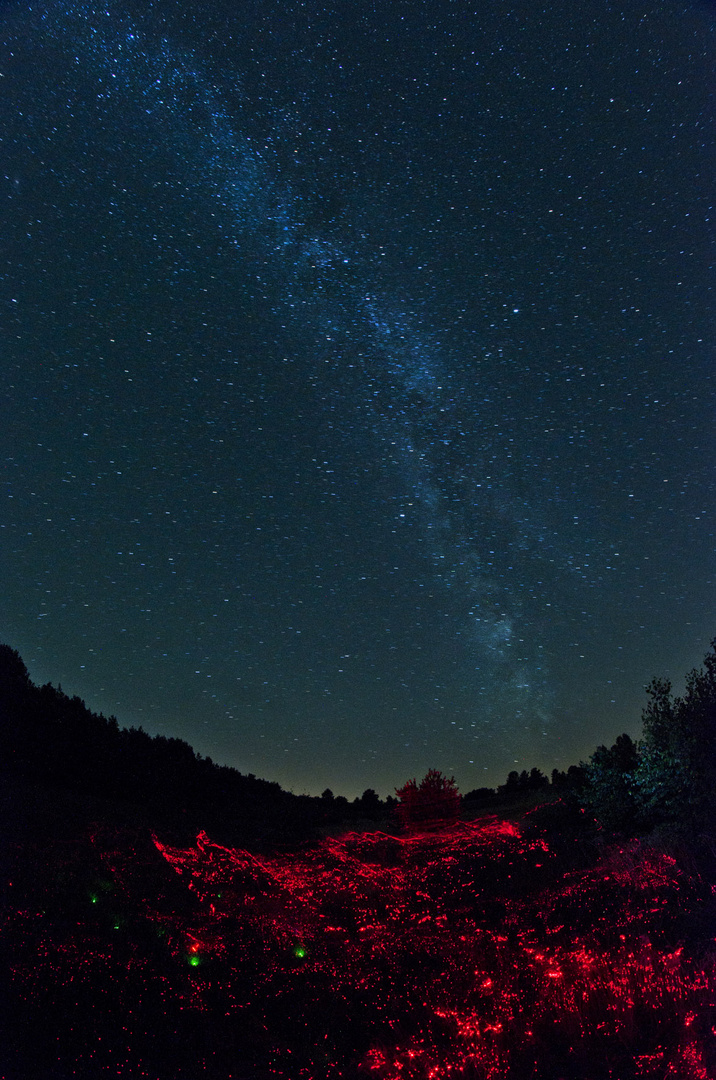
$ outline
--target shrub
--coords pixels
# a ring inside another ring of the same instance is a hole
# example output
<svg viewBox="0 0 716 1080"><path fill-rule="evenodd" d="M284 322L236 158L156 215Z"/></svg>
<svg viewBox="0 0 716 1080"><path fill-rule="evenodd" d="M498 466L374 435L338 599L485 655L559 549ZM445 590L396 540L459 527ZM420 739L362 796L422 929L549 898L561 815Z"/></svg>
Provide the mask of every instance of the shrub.
<svg viewBox="0 0 716 1080"><path fill-rule="evenodd" d="M438 770L430 769L418 786L415 779L406 782L401 789L395 789L399 800L398 814L402 824L409 831L417 831L424 829L445 827L455 823L459 815L461 797L453 778L447 778Z"/></svg>

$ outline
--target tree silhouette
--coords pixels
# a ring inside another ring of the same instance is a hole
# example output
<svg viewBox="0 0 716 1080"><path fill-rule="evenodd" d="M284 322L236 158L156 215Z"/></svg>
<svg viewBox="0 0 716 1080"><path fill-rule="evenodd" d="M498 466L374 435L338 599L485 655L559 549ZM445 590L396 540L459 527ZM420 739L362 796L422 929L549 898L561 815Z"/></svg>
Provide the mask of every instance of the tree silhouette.
<svg viewBox="0 0 716 1080"><path fill-rule="evenodd" d="M458 819L461 801L461 797L453 778L447 778L438 770L430 769L418 786L415 779L408 780L401 789L395 789L399 800L398 813L401 822L408 831L444 827L454 824Z"/></svg>
<svg viewBox="0 0 716 1080"><path fill-rule="evenodd" d="M505 783L496 789L501 800L508 802L519 800L527 793L538 791L545 788L549 785L549 779L535 766L529 773L525 770L519 773L514 769L509 773Z"/></svg>
<svg viewBox="0 0 716 1080"><path fill-rule="evenodd" d="M377 820L381 815L383 809L380 799L373 788L366 789L361 797L354 800L354 804L359 812L368 819Z"/></svg>
<svg viewBox="0 0 716 1080"><path fill-rule="evenodd" d="M606 828L627 832L635 824L636 806L633 794L633 777L638 761L638 748L627 733L619 736L610 749L603 745L597 747L585 769L586 782L580 800Z"/></svg>
<svg viewBox="0 0 716 1080"><path fill-rule="evenodd" d="M647 824L668 824L688 833L713 837L713 831L716 826L716 638L700 669L694 669L686 676L686 688L683 697L673 698L669 679L654 679L648 688L650 700L643 713L643 733L638 764L634 776L636 795Z"/></svg>

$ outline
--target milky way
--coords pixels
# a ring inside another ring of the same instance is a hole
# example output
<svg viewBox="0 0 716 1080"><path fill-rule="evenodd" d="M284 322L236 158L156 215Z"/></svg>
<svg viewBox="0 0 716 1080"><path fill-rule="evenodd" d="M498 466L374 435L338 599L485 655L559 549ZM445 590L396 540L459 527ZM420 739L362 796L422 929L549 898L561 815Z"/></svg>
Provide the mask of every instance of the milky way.
<svg viewBox="0 0 716 1080"><path fill-rule="evenodd" d="M2 614L3 637L22 652L35 678L55 681L121 721L186 738L200 751L300 790L387 790L431 765L455 773L463 788L499 781L514 766L564 767L625 729L637 733L643 684L655 673L680 673L700 660L713 633L712 366L706 261L711 144L707 143L706 76L714 34L701 8L519 14L508 5L479 16L458 2L438 17L409 1L380 13L263 5L260 11L174 5L10 4L1 18L7 254L3 273L6 506L2 552L9 584Z"/></svg>

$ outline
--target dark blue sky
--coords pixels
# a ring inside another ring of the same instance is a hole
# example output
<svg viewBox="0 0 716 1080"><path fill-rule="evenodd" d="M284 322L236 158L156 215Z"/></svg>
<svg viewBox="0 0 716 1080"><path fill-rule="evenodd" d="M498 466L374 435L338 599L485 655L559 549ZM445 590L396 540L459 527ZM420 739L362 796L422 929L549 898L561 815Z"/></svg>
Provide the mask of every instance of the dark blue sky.
<svg viewBox="0 0 716 1080"><path fill-rule="evenodd" d="M383 794L432 766L454 775L463 790L503 780L509 769L566 767L624 730L638 735L644 685L655 674L679 678L702 658L714 633L714 319L709 266L714 166L711 100L715 29L706 4L528 4L404 3L111 3L5 3L0 14L2 241L0 284L3 482L1 638L20 651L36 681L52 681L123 723L187 739L200 752L300 791L357 794L369 785Z"/></svg>

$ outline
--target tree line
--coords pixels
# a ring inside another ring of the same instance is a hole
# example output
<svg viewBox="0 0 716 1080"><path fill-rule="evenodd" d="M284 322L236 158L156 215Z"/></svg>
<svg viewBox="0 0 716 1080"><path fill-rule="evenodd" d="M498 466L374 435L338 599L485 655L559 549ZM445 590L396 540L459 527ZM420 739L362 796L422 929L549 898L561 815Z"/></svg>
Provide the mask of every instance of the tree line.
<svg viewBox="0 0 716 1080"><path fill-rule="evenodd" d="M580 796L583 803L607 829L630 833L654 829L692 843L712 858L716 857L716 642L715 638L700 670L695 667L686 677L684 695L674 696L669 679L655 678L647 689L648 702L642 713L642 738L637 744L625 733L609 748L599 745L584 767Z"/></svg>
<svg viewBox="0 0 716 1080"><path fill-rule="evenodd" d="M550 779L538 769L512 771L498 788L477 788L461 797L453 781L432 768L420 783L412 779L383 801L371 787L353 802L326 789L319 797L292 794L276 784L219 764L199 754L181 739L149 735L140 728L121 728L116 718L92 712L79 697L68 697L59 687L34 685L18 652L0 644L0 770L45 787L74 791L86 797L141 807L157 821L188 831L201 827L230 842L301 842L322 828L398 819L404 828L430 827L495 808L506 807L545 794L588 812L607 830L629 832L658 828L696 839L707 848L716 830L716 638L702 666L688 674L684 696L674 698L669 680L655 679L648 688L648 702L643 714L643 737L638 743L623 733L610 748L599 746L587 761L563 771L554 768Z"/></svg>

